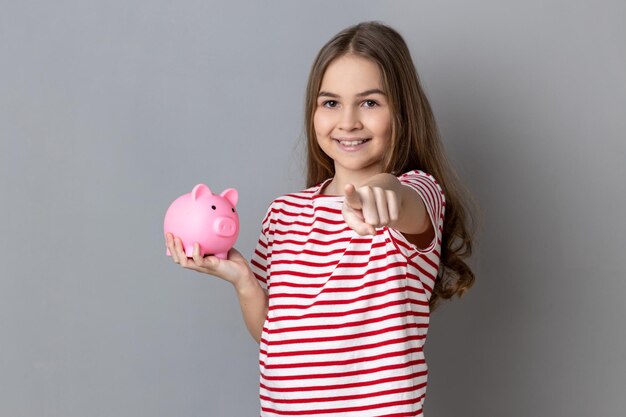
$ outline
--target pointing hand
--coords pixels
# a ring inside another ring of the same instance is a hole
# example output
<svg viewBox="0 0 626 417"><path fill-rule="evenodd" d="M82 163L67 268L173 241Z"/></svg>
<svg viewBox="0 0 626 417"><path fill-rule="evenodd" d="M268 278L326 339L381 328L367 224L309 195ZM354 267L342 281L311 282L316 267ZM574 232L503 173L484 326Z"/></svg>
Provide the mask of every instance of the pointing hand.
<svg viewBox="0 0 626 417"><path fill-rule="evenodd" d="M345 198L342 210L342 214L348 226L360 235L376 234L376 228L388 225L398 220L399 212L399 200L398 196L394 191L388 190L378 187L362 186L357 189L351 184L347 184L344 190L345 194Z"/></svg>

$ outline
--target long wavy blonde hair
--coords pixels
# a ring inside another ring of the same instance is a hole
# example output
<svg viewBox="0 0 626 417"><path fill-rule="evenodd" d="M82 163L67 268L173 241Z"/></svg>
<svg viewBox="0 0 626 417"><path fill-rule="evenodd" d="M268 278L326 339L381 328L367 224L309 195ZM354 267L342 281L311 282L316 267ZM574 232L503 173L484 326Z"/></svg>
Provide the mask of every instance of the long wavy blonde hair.
<svg viewBox="0 0 626 417"><path fill-rule="evenodd" d="M474 284L474 273L464 260L471 255L474 235L474 218L475 205L470 195L462 185L445 155L431 107L421 85L407 45L399 33L393 29L379 22L363 22L340 32L322 47L311 68L306 92L305 111L305 132L307 139L307 188L334 176L334 161L324 153L317 143L313 121L319 91L325 71L330 63L343 55L350 54L366 58L377 64L382 74L384 91L387 95L392 111L391 141L390 150L385 156L384 171L396 175L415 169L424 171L434 176L444 191L446 202L442 241L441 264L430 301L431 310L435 309L441 300L463 295Z"/></svg>

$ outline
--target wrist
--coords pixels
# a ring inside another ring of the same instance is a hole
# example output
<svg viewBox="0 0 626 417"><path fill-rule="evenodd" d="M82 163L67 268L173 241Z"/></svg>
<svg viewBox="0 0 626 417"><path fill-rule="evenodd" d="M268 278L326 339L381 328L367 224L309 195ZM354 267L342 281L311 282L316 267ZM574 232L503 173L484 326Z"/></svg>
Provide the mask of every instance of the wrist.
<svg viewBox="0 0 626 417"><path fill-rule="evenodd" d="M262 288L253 273L251 273L236 281L233 285L237 294L239 298L250 296Z"/></svg>
<svg viewBox="0 0 626 417"><path fill-rule="evenodd" d="M363 184L372 187L376 187L398 192L402 185L400 181L393 174L387 173L380 173L373 176L367 181Z"/></svg>

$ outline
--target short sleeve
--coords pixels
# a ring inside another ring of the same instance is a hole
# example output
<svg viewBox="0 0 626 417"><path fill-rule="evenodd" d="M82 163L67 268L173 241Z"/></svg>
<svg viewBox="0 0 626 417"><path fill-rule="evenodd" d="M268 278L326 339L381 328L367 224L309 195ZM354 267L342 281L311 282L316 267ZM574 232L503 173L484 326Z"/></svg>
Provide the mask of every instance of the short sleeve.
<svg viewBox="0 0 626 417"><path fill-rule="evenodd" d="M402 233L394 230L390 232L399 245L400 248L409 258L413 252L424 254L432 251L441 244L444 217L445 213L445 196L442 189L433 176L422 171L414 170L403 174L398 178L403 185L407 186L416 191L423 201L435 232L435 237L426 248L418 248L407 240Z"/></svg>
<svg viewBox="0 0 626 417"><path fill-rule="evenodd" d="M269 290L269 261L271 254L270 224L270 219L272 212L272 206L270 205L264 218L262 223L261 232L250 263L251 269L258 281L264 289Z"/></svg>

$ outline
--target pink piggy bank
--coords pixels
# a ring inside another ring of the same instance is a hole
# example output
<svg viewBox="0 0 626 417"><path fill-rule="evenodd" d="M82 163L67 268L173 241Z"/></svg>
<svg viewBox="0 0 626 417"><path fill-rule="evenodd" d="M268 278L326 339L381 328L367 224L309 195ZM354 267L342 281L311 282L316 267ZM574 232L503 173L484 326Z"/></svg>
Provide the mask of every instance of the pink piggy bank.
<svg viewBox="0 0 626 417"><path fill-rule="evenodd" d="M175 200L167 210L164 221L164 234L170 233L181 238L187 257L192 257L194 241L200 244L200 255L212 254L222 259L227 259L227 253L237 240L239 229L239 219L235 207L238 200L238 192L231 188L224 191L220 195L213 194L206 184L198 184L193 189L191 193L185 194ZM169 248L166 253L171 256Z"/></svg>

